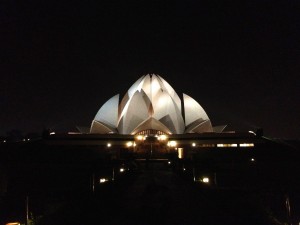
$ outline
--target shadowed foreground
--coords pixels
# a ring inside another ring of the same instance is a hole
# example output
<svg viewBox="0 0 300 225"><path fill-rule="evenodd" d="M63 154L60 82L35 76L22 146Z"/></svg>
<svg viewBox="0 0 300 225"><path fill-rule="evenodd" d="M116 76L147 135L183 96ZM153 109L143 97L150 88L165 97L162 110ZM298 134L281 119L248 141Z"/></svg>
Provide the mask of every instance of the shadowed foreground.
<svg viewBox="0 0 300 225"><path fill-rule="evenodd" d="M270 224L280 224L269 209L264 203L266 198L256 192L252 193L241 191L213 189L201 187L187 181L181 176L175 173L163 163L150 163L149 165L143 164L140 165L141 169L138 173L114 184L106 184L97 188L94 195L81 195L69 200L56 212L41 219L40 224L44 225L63 224L162 224Z"/></svg>

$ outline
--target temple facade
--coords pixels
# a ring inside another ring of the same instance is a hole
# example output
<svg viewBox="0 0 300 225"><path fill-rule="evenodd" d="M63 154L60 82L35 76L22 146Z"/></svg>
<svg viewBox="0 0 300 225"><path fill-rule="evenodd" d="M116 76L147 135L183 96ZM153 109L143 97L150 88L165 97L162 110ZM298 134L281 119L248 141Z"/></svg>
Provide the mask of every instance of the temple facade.
<svg viewBox="0 0 300 225"><path fill-rule="evenodd" d="M126 134L133 135L142 134L165 135L195 133L201 133L222 132L225 126L212 128L211 121L205 111L198 102L191 97L185 94L180 97L167 81L164 80L161 76L153 74L149 74L141 77L132 85L120 101L120 94L115 95L102 105L95 117L90 128L90 133L99 134Z"/></svg>

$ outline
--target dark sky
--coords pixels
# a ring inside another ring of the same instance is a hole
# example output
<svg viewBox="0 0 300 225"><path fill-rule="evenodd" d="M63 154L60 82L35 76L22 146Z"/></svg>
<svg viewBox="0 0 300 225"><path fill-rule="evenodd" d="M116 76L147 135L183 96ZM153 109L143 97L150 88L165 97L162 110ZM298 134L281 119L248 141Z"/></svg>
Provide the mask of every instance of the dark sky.
<svg viewBox="0 0 300 225"><path fill-rule="evenodd" d="M76 125L89 126L97 111L107 99L118 93L124 95L127 89L141 76L148 73L160 74L179 94L186 93L199 102L207 112L214 125L228 124L228 130L252 130L262 126L267 137L300 138L299 106L300 42L300 1L265 1L261 0L245 1L203 1L195 0L175 1L142 1L77 1L3 0L0 13L1 80L0 91L0 134L5 134L8 130L18 129L24 132L41 131L44 127L56 129L70 129Z"/></svg>

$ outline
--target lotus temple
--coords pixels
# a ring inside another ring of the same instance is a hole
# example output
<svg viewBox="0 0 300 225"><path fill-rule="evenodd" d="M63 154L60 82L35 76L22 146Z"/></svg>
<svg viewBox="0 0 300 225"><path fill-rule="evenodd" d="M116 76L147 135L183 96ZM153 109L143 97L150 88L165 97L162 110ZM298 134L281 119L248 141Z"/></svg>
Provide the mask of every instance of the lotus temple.
<svg viewBox="0 0 300 225"><path fill-rule="evenodd" d="M148 74L138 79L122 97L118 94L99 104L99 109L91 120L90 126L78 128L76 132L60 132L56 130L46 130L41 138L33 139L28 138L14 142L0 142L0 196L4 200L0 206L6 217L0 224L12 225L31 224L32 215L43 215L35 218L47 218L41 224L49 225L56 224L65 224L73 219L72 224L112 224L124 223L126 217L125 224L144 224L148 220L152 224L179 224L181 218L181 224L186 223L186 215L192 215L190 210L197 215L203 209L205 213L196 219L203 222L204 214L214 215L219 199L226 199L238 207L251 204L249 209L253 210L252 198L257 191L260 196L257 207L262 208L261 202L272 202L275 197L278 202L277 208L282 207L282 211L286 213L285 204L290 209L287 193L295 187L300 187L299 179L291 175L291 171L299 171L299 153L289 144L282 143L263 136L261 131L229 131L225 125L215 125L203 107L193 98L186 94L177 93L168 82L158 75ZM199 206L202 201L202 209L187 206L195 197ZM252 201L240 202L247 194ZM238 194L237 200L232 201L233 192ZM262 190L266 191L269 201L262 194ZM269 219L269 206L264 211ZM149 219L158 214L156 222ZM253 211L259 214L259 218L263 218L261 211ZM90 218L95 219L92 223L85 223ZM114 221L115 215L119 215L121 219ZM252 216L253 212L247 211L246 216ZM170 215L173 220L164 220ZM183 217L173 217L176 213ZM210 210L206 211L208 201ZM274 195L277 188L279 195ZM212 221L209 216L207 221ZM193 217L190 221L194 224ZM223 205L220 210L224 210Z"/></svg>
<svg viewBox="0 0 300 225"><path fill-rule="evenodd" d="M167 81L164 80L161 76L153 74L149 74L141 77L131 86L120 102L120 94L112 97L100 108L92 123L90 131L92 133L105 134L112 133L137 135L138 134L165 134L169 135L176 134L220 132L226 127L213 127L209 118L205 111L198 102L188 95L184 94L180 97Z"/></svg>
<svg viewBox="0 0 300 225"><path fill-rule="evenodd" d="M110 154L112 158L122 158L129 154L133 154L135 158L143 159L148 158L154 159L167 158L172 154L179 158L187 158L191 157L199 151L207 151L226 149L250 149L259 146L263 141L261 134L251 131L240 132L226 131L226 125L219 125L215 126L201 105L194 99L190 96L184 93L180 94L175 91L169 83L160 76L155 74L147 74L139 78L128 90L124 96L117 95L113 96L101 105L100 104L99 109L91 123L90 127L77 127L80 132L59 133L51 132L45 139L46 145L57 146L65 146L69 148L88 148L98 152L100 151L106 154Z"/></svg>

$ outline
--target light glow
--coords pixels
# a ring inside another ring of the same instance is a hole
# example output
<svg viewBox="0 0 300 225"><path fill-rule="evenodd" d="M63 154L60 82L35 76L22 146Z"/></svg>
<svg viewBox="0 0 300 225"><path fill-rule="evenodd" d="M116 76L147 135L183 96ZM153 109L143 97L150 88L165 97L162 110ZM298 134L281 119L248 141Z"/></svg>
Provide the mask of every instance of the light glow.
<svg viewBox="0 0 300 225"><path fill-rule="evenodd" d="M20 225L20 223L18 222L10 222L8 223L4 224L6 225Z"/></svg>
<svg viewBox="0 0 300 225"><path fill-rule="evenodd" d="M202 182L205 183L209 183L209 178L207 177L203 177Z"/></svg>
<svg viewBox="0 0 300 225"><path fill-rule="evenodd" d="M237 147L237 144L217 144L217 147Z"/></svg>
<svg viewBox="0 0 300 225"><path fill-rule="evenodd" d="M133 143L129 141L129 142L126 143L127 147L129 147L133 146Z"/></svg>
<svg viewBox="0 0 300 225"><path fill-rule="evenodd" d="M177 142L175 141L169 141L168 144L169 147L176 147L177 146Z"/></svg>
<svg viewBox="0 0 300 225"><path fill-rule="evenodd" d="M107 178L100 178L100 183L104 183L109 181L108 180Z"/></svg>
<svg viewBox="0 0 300 225"><path fill-rule="evenodd" d="M192 143L192 146L195 147L196 145L196 143Z"/></svg>
<svg viewBox="0 0 300 225"><path fill-rule="evenodd" d="M125 169L124 168L120 168L120 171L121 173L125 171Z"/></svg>
<svg viewBox="0 0 300 225"><path fill-rule="evenodd" d="M183 158L183 148L178 148L178 158L181 159Z"/></svg>
<svg viewBox="0 0 300 225"><path fill-rule="evenodd" d="M215 147L215 145L213 144L199 144L198 146L200 147L207 148L211 147Z"/></svg>
<svg viewBox="0 0 300 225"><path fill-rule="evenodd" d="M107 143L107 147L111 147L111 143Z"/></svg>
<svg viewBox="0 0 300 225"><path fill-rule="evenodd" d="M143 135L138 135L137 138L137 140L141 140L140 141L144 139Z"/></svg>
<svg viewBox="0 0 300 225"><path fill-rule="evenodd" d="M161 135L158 137L158 141L159 140L165 141L167 138L167 136L165 135Z"/></svg>
<svg viewBox="0 0 300 225"><path fill-rule="evenodd" d="M242 143L238 145L241 147L254 147L254 143Z"/></svg>
<svg viewBox="0 0 300 225"><path fill-rule="evenodd" d="M253 158L251 158L250 161L254 162L256 160Z"/></svg>

